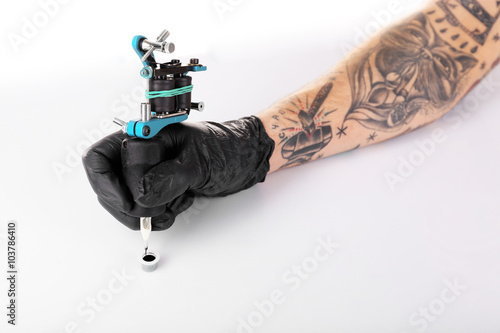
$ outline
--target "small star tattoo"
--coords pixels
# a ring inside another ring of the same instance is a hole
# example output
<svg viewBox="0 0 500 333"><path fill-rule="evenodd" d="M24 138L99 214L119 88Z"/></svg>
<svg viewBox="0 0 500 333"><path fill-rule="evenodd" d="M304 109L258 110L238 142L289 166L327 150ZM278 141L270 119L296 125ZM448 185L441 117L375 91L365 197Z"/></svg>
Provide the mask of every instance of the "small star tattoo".
<svg viewBox="0 0 500 333"><path fill-rule="evenodd" d="M346 131L348 127L346 125L344 128L343 124L341 127L337 127L338 131L336 135L338 135L340 140L341 136L342 138L342 135L347 135L345 131Z"/></svg>
<svg viewBox="0 0 500 333"><path fill-rule="evenodd" d="M493 36L493 40L496 42L498 42L500 39L500 34L498 33L497 33Z"/></svg>
<svg viewBox="0 0 500 333"><path fill-rule="evenodd" d="M376 132L372 132L374 133L370 134L369 138L367 140L368 142L373 141L374 141L376 136L377 136Z"/></svg>
<svg viewBox="0 0 500 333"><path fill-rule="evenodd" d="M486 64L484 61L481 65L480 69L482 70L485 69L486 65Z"/></svg>

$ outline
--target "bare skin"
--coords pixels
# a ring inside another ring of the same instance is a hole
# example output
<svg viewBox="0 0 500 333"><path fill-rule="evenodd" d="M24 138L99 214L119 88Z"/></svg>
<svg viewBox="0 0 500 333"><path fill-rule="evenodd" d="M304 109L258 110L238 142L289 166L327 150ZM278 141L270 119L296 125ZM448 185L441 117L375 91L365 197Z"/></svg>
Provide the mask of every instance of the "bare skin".
<svg viewBox="0 0 500 333"><path fill-rule="evenodd" d="M365 44L356 49L324 75L259 114L268 134L275 142L275 150L271 158L271 172L387 140L426 125L441 117L454 107L497 63L500 55L500 5L490 0L434 0L423 9L382 32Z"/></svg>

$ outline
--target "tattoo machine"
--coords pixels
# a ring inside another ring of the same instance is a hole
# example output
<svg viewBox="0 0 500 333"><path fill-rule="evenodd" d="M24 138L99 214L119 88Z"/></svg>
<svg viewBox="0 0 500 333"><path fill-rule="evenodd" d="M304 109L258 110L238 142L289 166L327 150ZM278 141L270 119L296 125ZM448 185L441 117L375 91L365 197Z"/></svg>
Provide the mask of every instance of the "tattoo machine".
<svg viewBox="0 0 500 333"><path fill-rule="evenodd" d="M187 75L190 72L206 71L207 67L200 64L198 59L193 58L184 66L177 58L164 63L156 62L153 52L172 53L175 49L175 44L165 41L169 36L168 30L163 30L155 41L149 40L145 37L140 35L134 37L131 44L144 65L139 74L147 80L146 101L140 105L140 119L125 121L115 118L114 122L122 127L122 131L130 136L123 140L121 154L124 180L134 196L138 184L146 172L167 158L168 153L162 140L155 136L167 125L178 123L187 119L191 110L204 111L204 102L191 103L192 77ZM162 207L150 208L138 207L140 215L140 228L144 243L144 252L141 256L142 267L146 271L155 271L160 255L148 251L148 241L152 229L151 218L163 213Z"/></svg>

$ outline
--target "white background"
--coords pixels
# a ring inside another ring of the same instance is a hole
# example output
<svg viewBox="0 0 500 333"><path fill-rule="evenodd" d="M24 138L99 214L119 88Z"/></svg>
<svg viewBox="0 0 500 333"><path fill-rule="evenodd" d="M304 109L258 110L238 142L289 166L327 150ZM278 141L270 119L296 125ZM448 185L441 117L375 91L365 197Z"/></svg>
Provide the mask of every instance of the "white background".
<svg viewBox="0 0 500 333"><path fill-rule="evenodd" d="M184 61L196 55L209 71L193 74L195 87L192 98L206 102L206 113L193 113L191 121L233 119L258 112L323 73L345 55L343 50L368 34L388 16L373 14L397 9L392 21L414 11L420 1L359 0L345 1L310 1L221 0L232 8L219 16L213 1L70 1L55 8L52 16L44 23L41 5L36 0L2 2L0 9L1 35L0 202L0 267L6 272L6 225L9 220L19 221L18 327L6 325L7 284L3 272L0 285L0 331L5 332L160 332L238 332L239 319L252 324L239 332L500 332L500 260L500 158L498 69L490 74L488 86L480 86L444 120L394 140L270 175L265 183L229 197L198 201L171 229L153 234L150 247L162 255L161 264L156 273L142 273L137 259L143 243L139 234L123 227L100 207L89 185L79 159L80 152L92 142L117 129L104 123L125 112L127 120L137 116L139 99L132 97L142 82L138 73L142 65L129 44L136 33L153 39L165 27L178 47L174 56ZM392 190L384 176L388 171L397 174L401 159L420 156L418 142L430 140L435 129L443 130L447 138ZM319 240L329 237L339 245L325 261L316 262L313 256ZM23 18L40 26L24 43L14 48L7 36L22 36ZM108 285L121 286L113 275L124 270L131 278L119 292L111 293ZM306 278L293 278L290 268L304 264L310 272ZM281 290L283 302L272 307L268 304L272 290ZM446 283L456 283L466 289L452 293ZM53 166L65 165L67 172L57 175ZM254 302L267 305L260 313ZM427 308L430 315L426 318L418 312ZM99 312L89 306L95 298Z"/></svg>

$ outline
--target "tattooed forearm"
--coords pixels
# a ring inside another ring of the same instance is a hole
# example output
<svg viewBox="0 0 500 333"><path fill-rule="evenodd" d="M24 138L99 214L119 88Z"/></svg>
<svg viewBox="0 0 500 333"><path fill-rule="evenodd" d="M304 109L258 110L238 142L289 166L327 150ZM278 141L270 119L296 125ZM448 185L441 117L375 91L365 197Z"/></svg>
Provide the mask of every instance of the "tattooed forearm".
<svg viewBox="0 0 500 333"><path fill-rule="evenodd" d="M473 67L477 64L477 60L471 56L450 46L439 37L424 15L420 14L414 18L400 26L390 30L381 36L379 45L372 49L368 49L362 57L352 62L348 62L347 69L352 95L352 104L345 117L344 122L352 120L369 129L381 131L397 131L407 124L420 112L428 112L444 106L452 101L458 93L458 87L463 76Z"/></svg>
<svg viewBox="0 0 500 333"><path fill-rule="evenodd" d="M300 164L316 159L376 143L407 133L426 125L437 119L452 108L469 90L473 84L479 80L496 64L500 50L500 1L482 0L435 0L426 10L385 31L357 50L322 78L304 88L291 97L272 107L261 115L267 130L276 142L276 150L271 160L272 170Z"/></svg>

